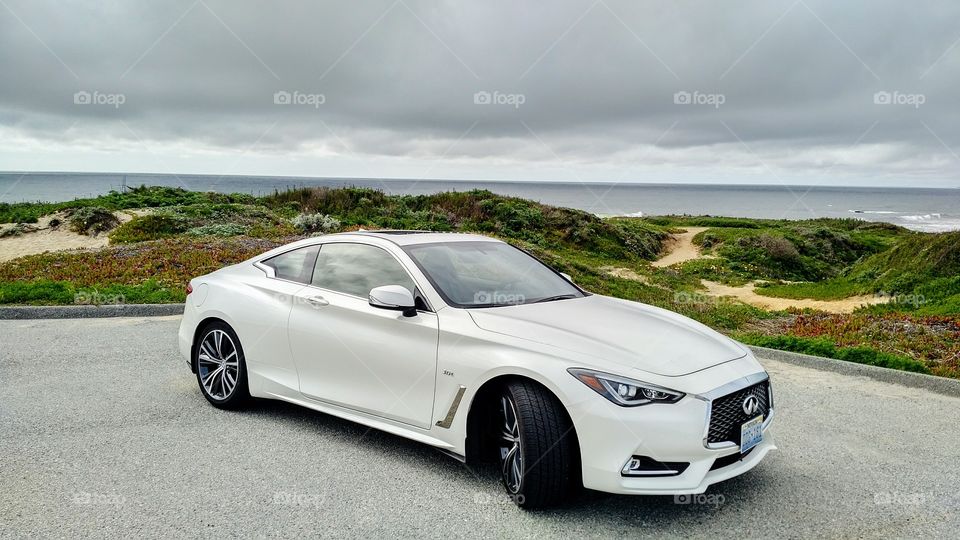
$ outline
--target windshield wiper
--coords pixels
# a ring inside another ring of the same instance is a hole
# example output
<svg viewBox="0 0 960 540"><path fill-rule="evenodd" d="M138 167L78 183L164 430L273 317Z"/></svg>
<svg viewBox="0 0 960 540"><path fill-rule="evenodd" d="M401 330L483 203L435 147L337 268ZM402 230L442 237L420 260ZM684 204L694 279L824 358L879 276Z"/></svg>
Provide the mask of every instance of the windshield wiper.
<svg viewBox="0 0 960 540"><path fill-rule="evenodd" d="M558 300L575 298L579 296L572 293L550 296L539 299L530 303L537 303L548 302Z"/></svg>

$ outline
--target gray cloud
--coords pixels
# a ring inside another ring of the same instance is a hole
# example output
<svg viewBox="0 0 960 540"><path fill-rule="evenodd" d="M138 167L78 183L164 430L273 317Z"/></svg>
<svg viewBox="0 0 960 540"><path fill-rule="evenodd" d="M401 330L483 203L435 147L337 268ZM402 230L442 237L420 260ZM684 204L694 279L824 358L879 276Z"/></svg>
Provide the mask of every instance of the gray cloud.
<svg viewBox="0 0 960 540"><path fill-rule="evenodd" d="M24 162L17 148L65 153L92 148L104 153L102 169L112 169L110 149L139 148L179 167L206 166L205 155L246 153L248 160L261 156L261 169L293 155L309 169L311 156L346 163L378 158L430 163L435 175L448 176L466 168L495 177L527 174L543 164L574 171L573 178L706 179L732 173L751 180L847 178L851 181L954 182L960 162L956 88L960 63L960 5L947 1L907 4L900 2L757 1L740 3L690 2L577 1L544 3L415 1L240 4L221 0L133 3L6 1L0 9L0 135L0 158L16 165ZM75 104L75 91L124 95L121 106ZM299 97L322 94L323 104L275 104L273 95L280 90ZM509 103L475 104L478 91ZM677 92L689 92L692 103L675 103ZM197 153L189 158L178 157L177 148Z"/></svg>

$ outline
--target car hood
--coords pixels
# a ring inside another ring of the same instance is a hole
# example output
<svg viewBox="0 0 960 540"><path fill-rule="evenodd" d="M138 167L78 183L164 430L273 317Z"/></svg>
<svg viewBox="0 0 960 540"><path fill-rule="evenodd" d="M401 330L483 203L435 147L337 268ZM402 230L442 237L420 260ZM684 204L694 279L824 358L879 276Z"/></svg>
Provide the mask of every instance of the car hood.
<svg viewBox="0 0 960 540"><path fill-rule="evenodd" d="M533 304L469 310L476 325L485 330L556 347L572 352L595 357L631 368L664 376L681 376L745 356L748 351L737 343L700 323L679 314L644 304L596 295L586 297Z"/></svg>

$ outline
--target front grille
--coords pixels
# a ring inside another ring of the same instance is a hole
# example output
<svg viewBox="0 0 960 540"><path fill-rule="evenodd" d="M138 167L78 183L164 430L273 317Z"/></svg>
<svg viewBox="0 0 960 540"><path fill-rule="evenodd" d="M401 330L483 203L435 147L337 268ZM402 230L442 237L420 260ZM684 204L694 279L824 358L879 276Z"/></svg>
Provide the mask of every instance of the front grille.
<svg viewBox="0 0 960 540"><path fill-rule="evenodd" d="M758 415L747 415L743 410L742 404L745 398L750 395L756 396L760 403L760 410L766 419L769 415L770 404L769 395L769 381L763 381L754 385L719 398L712 402L711 415L707 443L733 442L739 445L741 425Z"/></svg>

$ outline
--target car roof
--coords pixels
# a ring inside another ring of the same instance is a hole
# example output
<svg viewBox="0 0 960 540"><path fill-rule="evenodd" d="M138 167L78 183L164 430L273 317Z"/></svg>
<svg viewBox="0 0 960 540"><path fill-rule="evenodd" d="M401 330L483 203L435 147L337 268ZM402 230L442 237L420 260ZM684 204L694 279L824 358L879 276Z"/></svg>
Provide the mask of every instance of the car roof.
<svg viewBox="0 0 960 540"><path fill-rule="evenodd" d="M415 230L379 230L371 231L362 230L342 233L331 236L345 236L354 235L381 238L401 246L432 243L459 242L473 241L500 242L500 240L483 235L467 233L439 232Z"/></svg>

